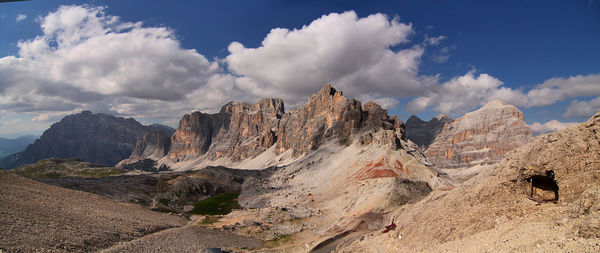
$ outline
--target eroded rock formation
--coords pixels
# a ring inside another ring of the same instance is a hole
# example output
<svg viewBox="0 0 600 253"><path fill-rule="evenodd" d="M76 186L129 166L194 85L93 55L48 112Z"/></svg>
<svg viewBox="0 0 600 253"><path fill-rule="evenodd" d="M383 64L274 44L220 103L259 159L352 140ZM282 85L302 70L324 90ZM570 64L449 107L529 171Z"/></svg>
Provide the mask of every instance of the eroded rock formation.
<svg viewBox="0 0 600 253"><path fill-rule="evenodd" d="M263 99L254 104L231 102L223 106L219 113L211 114L195 112L183 116L177 130L171 140L171 146L166 157L172 163L199 159L206 160L226 159L231 163L258 156L272 147L275 154L281 154L289 150L292 155L296 157L318 148L322 143L334 139L349 146L358 133L366 133L361 139L361 143L367 144L377 141L400 148L400 140L404 135L404 123L397 118L388 116L387 111L371 101L362 106L360 101L346 98L341 91L337 91L330 85L326 85L318 92L309 97L306 103L294 111L285 113L282 99L269 98ZM367 132L373 130L381 130L385 131L383 140L373 140L373 135ZM142 156L131 160L147 158ZM134 152L135 155L144 152Z"/></svg>
<svg viewBox="0 0 600 253"><path fill-rule="evenodd" d="M426 150L425 154L432 163L441 168L462 168L477 165L493 164L498 162L504 157L506 153L532 140L532 131L525 121L522 112L514 106L495 100L475 111L469 113L445 125Z"/></svg>

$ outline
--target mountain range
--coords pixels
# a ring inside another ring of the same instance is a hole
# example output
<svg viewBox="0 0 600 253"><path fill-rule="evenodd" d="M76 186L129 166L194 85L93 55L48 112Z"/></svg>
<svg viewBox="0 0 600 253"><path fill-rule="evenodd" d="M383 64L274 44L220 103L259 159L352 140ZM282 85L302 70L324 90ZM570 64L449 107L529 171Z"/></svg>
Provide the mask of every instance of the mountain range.
<svg viewBox="0 0 600 253"><path fill-rule="evenodd" d="M130 156L138 138L142 137L148 131L162 131L169 135L173 133L173 129L167 126L157 125L144 126L132 118L127 119L100 113L95 115L89 111L84 111L80 113L67 116L55 123L48 129L33 143L28 145L25 150L0 159L0 168L10 169L26 163L33 163L39 160L50 157L63 158L75 158L107 166L113 166L120 161Z"/></svg>
<svg viewBox="0 0 600 253"><path fill-rule="evenodd" d="M118 167L129 168L134 164L151 161L174 170L149 175L145 172L101 178L54 178L40 181L105 196L116 201L143 203L154 208L179 212L190 209L187 204L206 199L209 194L232 193L239 208L226 215L193 217L187 226L162 231L139 239L110 246L114 252L153 245L149 249L174 249L188 244L177 239L194 237L197 233L186 229L204 227L259 239L265 243L261 249L289 252L403 252L516 250L567 251L595 251L600 234L597 180L600 113L585 123L554 133L533 138L521 112L515 107L500 101L492 101L477 110L455 119L440 115L427 122L413 115L405 124L376 103L350 99L329 84L306 99L305 104L286 112L282 99L264 98L255 103L229 102L216 113L193 112L182 117L174 133L141 125L134 120L87 112L66 117L54 125L21 154L50 154L44 150L69 150L62 156L75 157L93 154L85 159L97 159L99 154L113 158L110 162ZM128 147L118 154L100 151ZM94 249L108 246L88 245Z"/></svg>
<svg viewBox="0 0 600 253"><path fill-rule="evenodd" d="M30 144L34 142L38 137L33 135L28 135L24 136L21 136L14 139L0 138L0 158L22 151Z"/></svg>

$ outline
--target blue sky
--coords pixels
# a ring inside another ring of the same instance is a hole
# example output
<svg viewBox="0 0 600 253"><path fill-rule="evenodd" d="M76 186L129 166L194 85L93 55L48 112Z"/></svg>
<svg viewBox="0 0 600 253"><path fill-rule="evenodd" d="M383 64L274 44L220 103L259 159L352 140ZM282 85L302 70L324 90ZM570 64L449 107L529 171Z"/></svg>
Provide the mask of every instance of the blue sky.
<svg viewBox="0 0 600 253"><path fill-rule="evenodd" d="M597 1L209 1L34 1L0 3L0 75L5 77L0 83L0 137L12 137L24 134L38 134L64 115L85 109L138 119L146 123L157 122L175 126L182 115L193 110L214 111L230 99L252 102L261 97L272 96L284 97L289 109L302 103L307 95L329 82L349 95L363 100L374 99L404 120L414 113L426 120L442 112L454 118L479 107L492 99L501 99L520 108L529 124L537 123L540 132L563 127L570 122L581 122L600 108L600 5Z"/></svg>

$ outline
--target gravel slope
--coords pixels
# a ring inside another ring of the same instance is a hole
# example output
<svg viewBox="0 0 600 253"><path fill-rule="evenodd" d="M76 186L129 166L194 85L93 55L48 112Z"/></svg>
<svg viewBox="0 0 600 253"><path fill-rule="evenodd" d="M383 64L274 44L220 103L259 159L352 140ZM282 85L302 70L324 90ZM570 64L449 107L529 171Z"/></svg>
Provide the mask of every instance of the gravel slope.
<svg viewBox="0 0 600 253"><path fill-rule="evenodd" d="M109 247L121 241L128 241L163 229L185 225L188 221L182 217L149 211L138 205L118 202L89 193L71 190L44 184L9 173L0 171L0 249L10 252L57 251L81 252L98 250Z"/></svg>
<svg viewBox="0 0 600 253"><path fill-rule="evenodd" d="M119 244L101 252L176 252L180 253L187 252L197 252L201 249L206 248L260 248L262 245L262 241L254 238L242 236L216 229L191 226L180 227L164 230L154 234L128 242L119 243Z"/></svg>

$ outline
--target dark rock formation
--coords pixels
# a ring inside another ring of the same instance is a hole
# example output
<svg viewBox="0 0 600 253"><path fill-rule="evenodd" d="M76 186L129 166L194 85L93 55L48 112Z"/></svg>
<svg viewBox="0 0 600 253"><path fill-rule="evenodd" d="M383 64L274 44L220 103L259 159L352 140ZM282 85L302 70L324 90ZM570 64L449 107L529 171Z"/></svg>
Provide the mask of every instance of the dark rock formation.
<svg viewBox="0 0 600 253"><path fill-rule="evenodd" d="M67 158L75 158L107 166L113 166L120 161L130 156L138 138L142 137L148 131L160 128L143 126L132 118L127 119L100 113L95 115L88 111L84 111L78 114L68 115L45 131L41 137L23 151L4 158L0 162L0 167L9 169L25 163L31 163L48 157Z"/></svg>
<svg viewBox="0 0 600 253"><path fill-rule="evenodd" d="M506 104L501 101L496 100L475 111L466 114L450 123L445 125L441 131L435 138L425 151L425 156L438 167L443 168L459 168L468 167L476 165L495 164L501 160L507 152L529 142L532 138L532 131L525 121L522 112L514 106Z"/></svg>
<svg viewBox="0 0 600 253"><path fill-rule="evenodd" d="M424 150L431 144L435 138L441 131L444 126L453 120L444 114L440 114L429 121L423 121L418 117L414 115L409 118L405 123L406 131L406 135L408 139L412 141Z"/></svg>

